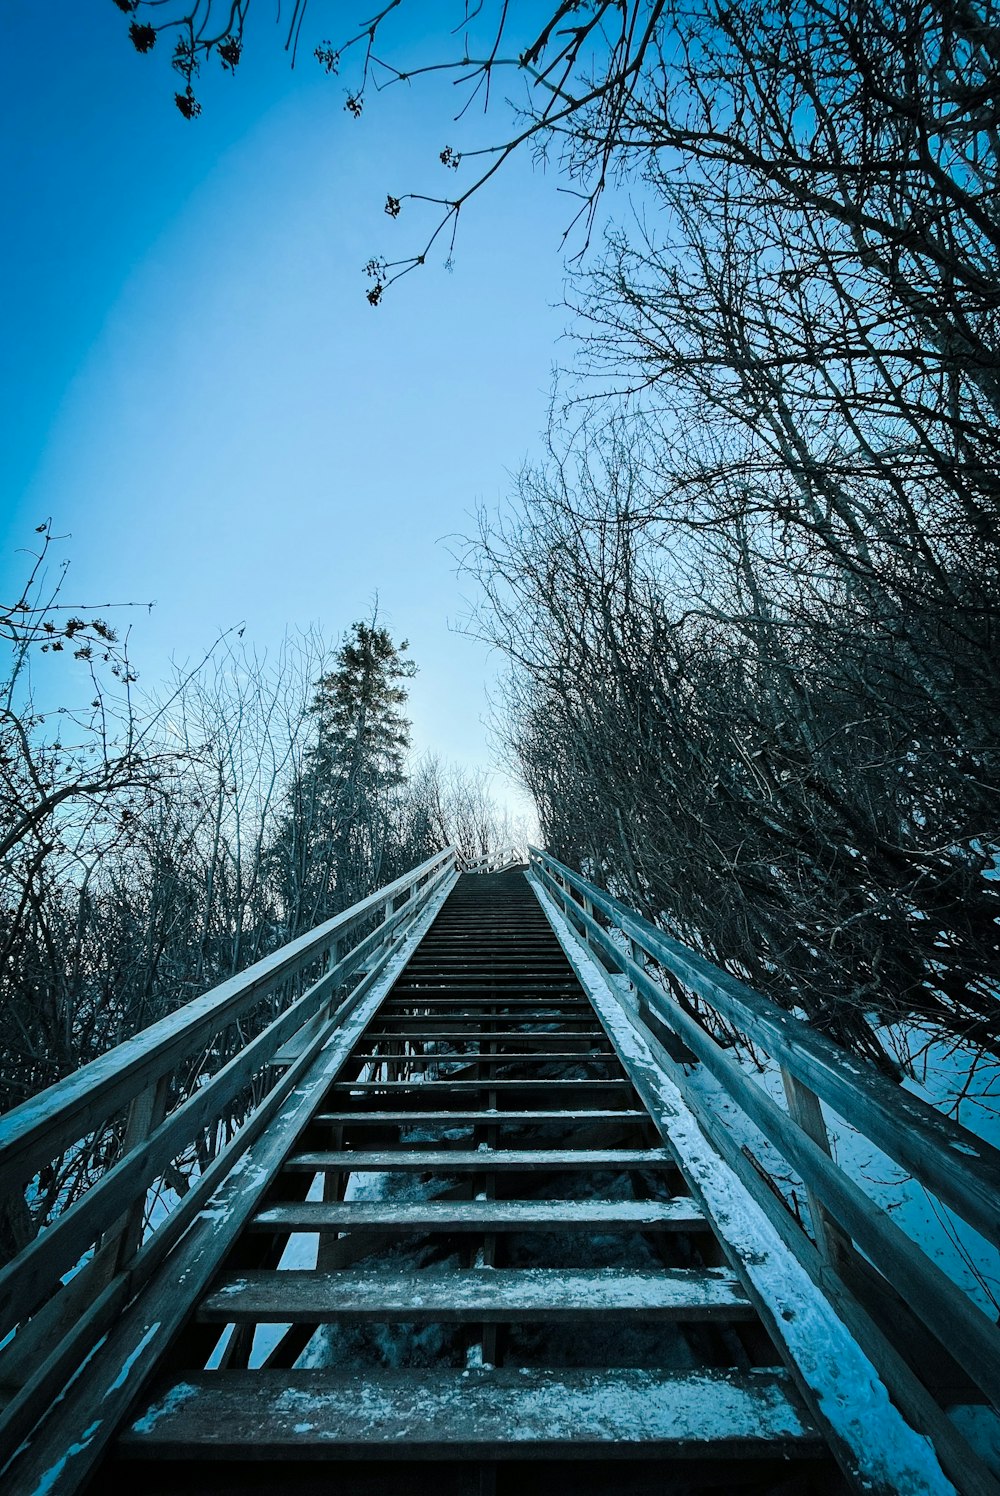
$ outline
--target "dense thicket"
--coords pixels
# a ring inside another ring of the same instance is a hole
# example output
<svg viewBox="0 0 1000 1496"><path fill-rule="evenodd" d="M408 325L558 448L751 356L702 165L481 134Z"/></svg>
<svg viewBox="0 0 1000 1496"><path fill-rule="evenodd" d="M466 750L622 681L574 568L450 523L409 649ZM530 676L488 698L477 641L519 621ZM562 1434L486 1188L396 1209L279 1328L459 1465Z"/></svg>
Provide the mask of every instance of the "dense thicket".
<svg viewBox="0 0 1000 1496"><path fill-rule="evenodd" d="M550 847L624 890L682 935L876 1057L873 1022L914 1017L999 1047L997 893L1000 570L998 169L1000 35L989 6L789 0L775 7L716 6L671 12L672 37L626 102L618 142L644 151L642 221L610 236L604 261L579 283L586 372L626 397L617 417L554 432L551 463L523 475L508 519L486 523L473 564L487 587L481 626L512 655L512 736Z"/></svg>

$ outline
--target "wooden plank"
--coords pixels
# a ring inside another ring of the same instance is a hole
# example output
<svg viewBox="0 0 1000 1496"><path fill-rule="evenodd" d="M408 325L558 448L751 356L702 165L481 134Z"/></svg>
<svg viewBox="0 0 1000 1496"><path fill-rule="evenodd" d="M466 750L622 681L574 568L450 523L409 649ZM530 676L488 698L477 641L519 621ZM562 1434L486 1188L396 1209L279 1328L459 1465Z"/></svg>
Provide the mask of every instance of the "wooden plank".
<svg viewBox="0 0 1000 1496"><path fill-rule="evenodd" d="M424 983L407 981L398 984L394 996L394 1002L426 1003L441 1000L471 999L476 1002L524 1003L541 999L554 1003L564 1002L577 1003L575 985L560 981L544 982L523 977L518 981L476 981L439 979Z"/></svg>
<svg viewBox="0 0 1000 1496"><path fill-rule="evenodd" d="M518 1149L448 1150L420 1149L409 1146L397 1151L359 1151L349 1150L304 1152L293 1155L284 1166L290 1171L318 1173L334 1170L387 1172L392 1171L431 1172L577 1170L613 1169L670 1169L676 1167L672 1156L666 1149Z"/></svg>
<svg viewBox="0 0 1000 1496"><path fill-rule="evenodd" d="M485 1017L466 1017L464 1013L431 1018L426 1015L393 1017L383 1012L384 1022L380 1028L379 1033L403 1038L419 1036L434 1039L451 1036L460 1037L480 1033L484 1026L502 1019L506 1021L511 1015L489 1015ZM593 1030L593 1014L574 1017L560 1017L549 1021L536 1019L532 1014L522 1015L518 1021L522 1026L515 1031L521 1036L528 1037L535 1033L558 1032L568 1039L587 1037ZM545 1029L527 1025L546 1023Z"/></svg>
<svg viewBox="0 0 1000 1496"><path fill-rule="evenodd" d="M1000 1151L880 1074L871 1064L850 1055L807 1024L780 1009L756 991L671 938L555 860L540 853L536 856L592 899L594 904L650 955L827 1102L993 1243L1000 1246ZM649 998L663 1018L675 1028L680 1011L659 987ZM550 871L541 875L554 885Z"/></svg>
<svg viewBox="0 0 1000 1496"><path fill-rule="evenodd" d="M476 956L470 953L449 961L449 968L464 974L466 970L515 973L523 976L525 969L525 953L515 949L512 955L513 942L506 942L495 954ZM557 944L549 944L543 954L532 954L530 972L552 971L572 981L572 970ZM434 944L435 955L418 954L407 968L407 979L428 972L436 974L441 968L441 944Z"/></svg>
<svg viewBox="0 0 1000 1496"><path fill-rule="evenodd" d="M438 1014L460 1016L478 1021L507 1015L525 1021L558 1021L565 1013L592 1018L592 1011L587 1003L577 998L541 997L527 996L522 999L513 999L507 994L472 999L459 993L449 995L401 992L391 999L384 1012L391 1017L432 1017Z"/></svg>
<svg viewBox="0 0 1000 1496"><path fill-rule="evenodd" d="M438 1064L485 1065L539 1065L555 1063L592 1064L618 1064L611 1049L593 1054L583 1051L533 1051L529 1053L503 1052L496 1053L485 1051L405 1053L375 1052L364 1050L356 1051L353 1058L370 1063L403 1063L428 1067Z"/></svg>
<svg viewBox="0 0 1000 1496"><path fill-rule="evenodd" d="M761 1457L822 1457L823 1446L785 1372L712 1370L673 1372L638 1370L499 1370L418 1372L382 1370L366 1375L303 1371L199 1374L159 1385L151 1405L135 1419L117 1445L120 1455L146 1459L273 1458L513 1459L637 1457L688 1460L697 1453L743 1461Z"/></svg>
<svg viewBox="0 0 1000 1496"><path fill-rule="evenodd" d="M390 1041L412 1043L430 1042L435 1043L454 1043L486 1042L502 1044L516 1043L524 1045L550 1043L557 1040L565 1045L570 1043L583 1045L607 1042L602 1030L591 1028L588 1032L580 1033L548 1029L525 1029L510 1031L493 1031L479 1023L470 1025L465 1029L430 1029L420 1031L380 1028L365 1035L365 1041L371 1043Z"/></svg>
<svg viewBox="0 0 1000 1496"><path fill-rule="evenodd" d="M781 1076L790 1115L796 1123L829 1157L833 1156L820 1102L815 1093L805 1086L785 1067L781 1067ZM854 1256L853 1245L849 1238L826 1213L819 1197L811 1189L807 1189L807 1202L816 1244L824 1256L835 1265L842 1259Z"/></svg>
<svg viewBox="0 0 1000 1496"><path fill-rule="evenodd" d="M467 1095L492 1090L504 1095L518 1090L533 1095L552 1095L565 1098L570 1092L582 1090L587 1092L596 1091L605 1095L612 1091L632 1091L631 1082L626 1079L581 1078L569 1080L555 1078L538 1080L521 1079L453 1080L447 1079L430 1082L390 1081L358 1081L340 1082L331 1088L331 1095L348 1093L366 1096L376 1092L390 1095L412 1095L419 1083L422 1097L429 1099L432 1087L434 1096L455 1095Z"/></svg>
<svg viewBox="0 0 1000 1496"><path fill-rule="evenodd" d="M346 1126L438 1126L447 1127L485 1125L501 1126L551 1123L572 1124L606 1121L637 1123L649 1120L644 1111L634 1109L588 1108L570 1110L512 1110L482 1109L474 1111L367 1111L320 1112L313 1120L315 1125Z"/></svg>
<svg viewBox="0 0 1000 1496"><path fill-rule="evenodd" d="M482 1269L395 1273L369 1270L249 1272L227 1276L200 1303L197 1318L206 1323L432 1322L436 1323L595 1322L633 1323L748 1320L756 1316L739 1283L729 1270L668 1268L640 1272L611 1268L583 1271L568 1269Z"/></svg>
<svg viewBox="0 0 1000 1496"><path fill-rule="evenodd" d="M307 1201L270 1206L258 1212L250 1226L251 1230L302 1232L366 1230L371 1228L394 1233L425 1232L451 1232L594 1231L616 1233L643 1231L669 1232L707 1229L703 1213L690 1197L682 1196L665 1201L526 1201L390 1202L364 1201L327 1203Z"/></svg>
<svg viewBox="0 0 1000 1496"><path fill-rule="evenodd" d="M155 1082L178 1061L277 984L308 966L339 936L368 916L390 892L401 893L423 879L429 880L421 892L426 900L453 866L454 852L450 850L431 858L400 879L246 969L29 1100L0 1117L0 1191L19 1191L39 1166L44 1165ZM399 909L400 919L416 912L416 905Z"/></svg>

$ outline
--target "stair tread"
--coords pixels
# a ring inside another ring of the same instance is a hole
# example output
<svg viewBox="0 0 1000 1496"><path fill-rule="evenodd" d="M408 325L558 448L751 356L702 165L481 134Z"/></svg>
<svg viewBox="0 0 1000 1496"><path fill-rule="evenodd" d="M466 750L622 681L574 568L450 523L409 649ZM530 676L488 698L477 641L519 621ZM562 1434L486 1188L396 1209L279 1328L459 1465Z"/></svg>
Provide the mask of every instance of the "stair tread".
<svg viewBox="0 0 1000 1496"><path fill-rule="evenodd" d="M406 1111L334 1111L318 1113L314 1120L317 1124L341 1126L357 1126L432 1125L436 1123L452 1127L460 1125L523 1125L553 1122L570 1123L588 1123L596 1121L618 1121L632 1123L648 1120L648 1113L633 1109L595 1108L567 1110L495 1110L459 1111L442 1110Z"/></svg>
<svg viewBox="0 0 1000 1496"><path fill-rule="evenodd" d="M658 1321L753 1319L755 1312L734 1275L726 1268L664 1268L648 1271L626 1271L613 1267L587 1270L565 1269L429 1269L404 1272L365 1269L324 1272L306 1270L252 1271L225 1275L221 1283L202 1300L198 1320L215 1323L321 1323L344 1319L372 1321L493 1322L573 1320Z"/></svg>
<svg viewBox="0 0 1000 1496"><path fill-rule="evenodd" d="M458 1028L441 1023L436 1026L416 1027L386 1026L365 1036L366 1040L424 1043L442 1042L455 1044L466 1043L487 1043L495 1040L500 1043L521 1042L532 1048L536 1040L558 1040L570 1046L598 1042L605 1036L589 1029L561 1029L557 1031L539 1027L529 1027L516 1032L507 1029L491 1031L485 1026L491 1019L471 1020L468 1027ZM500 1015L504 1021L509 1021L509 1015Z"/></svg>
<svg viewBox="0 0 1000 1496"><path fill-rule="evenodd" d="M395 1231L513 1231L537 1229L586 1229L596 1227L628 1231L693 1228L706 1222L701 1209L690 1197L680 1196L664 1201L434 1201L426 1202L372 1201L338 1202L304 1201L261 1208L252 1222L257 1229L304 1231L326 1228L342 1230L374 1228Z"/></svg>
<svg viewBox="0 0 1000 1496"><path fill-rule="evenodd" d="M442 1095L449 1092L466 1093L474 1091L495 1090L500 1091L521 1090L535 1094L551 1094L555 1087L561 1088L561 1095L569 1089L631 1089L631 1082L624 1077L614 1079L592 1078L566 1079L559 1078L536 1080L448 1080L430 1082L392 1081L347 1081L334 1083L329 1090L334 1093L355 1092L366 1094L377 1091L414 1093L420 1085L421 1094L427 1096L429 1087L433 1087L433 1094Z"/></svg>
<svg viewBox="0 0 1000 1496"><path fill-rule="evenodd" d="M284 1167L295 1172L328 1170L369 1171L493 1170L502 1169L573 1169L675 1167L672 1155L666 1149L507 1149L445 1150L408 1147L397 1150L336 1150L306 1151L292 1155Z"/></svg>
<svg viewBox="0 0 1000 1496"><path fill-rule="evenodd" d="M141 1416L136 1417L118 1442L118 1454L142 1458L232 1456L239 1458L335 1452L339 1458L489 1457L523 1458L627 1452L651 1457L686 1458L699 1454L735 1459L788 1455L818 1457L824 1452L818 1433L799 1403L789 1375L781 1370L547 1370L380 1371L360 1374L314 1370L199 1373L160 1382Z"/></svg>
<svg viewBox="0 0 1000 1496"><path fill-rule="evenodd" d="M536 1050L529 1052L454 1051L394 1054L367 1050L353 1052L353 1059L366 1061L411 1062L423 1064L446 1063L461 1063L467 1065L484 1063L505 1064L541 1064L559 1062L595 1063L600 1062L619 1063L616 1054L610 1049L597 1051Z"/></svg>

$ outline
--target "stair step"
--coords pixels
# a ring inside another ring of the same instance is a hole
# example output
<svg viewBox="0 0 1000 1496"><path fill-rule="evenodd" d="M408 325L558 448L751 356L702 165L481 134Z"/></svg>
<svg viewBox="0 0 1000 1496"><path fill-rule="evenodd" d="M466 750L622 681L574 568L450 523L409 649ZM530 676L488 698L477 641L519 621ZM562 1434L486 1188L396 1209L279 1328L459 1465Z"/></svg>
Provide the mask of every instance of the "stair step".
<svg viewBox="0 0 1000 1496"><path fill-rule="evenodd" d="M443 1063L467 1065L540 1065L556 1063L592 1064L596 1063L620 1065L615 1052L610 1050L594 1052L563 1050L501 1053L486 1051L404 1053L396 1054L366 1050L353 1052L352 1059L368 1062L406 1063L427 1066Z"/></svg>
<svg viewBox="0 0 1000 1496"><path fill-rule="evenodd" d="M708 1229L703 1213L690 1197L680 1196L667 1201L614 1201L592 1200L578 1202L542 1201L383 1202L377 1201L337 1202L308 1201L270 1206L259 1211L252 1222L252 1229L264 1231L341 1231L371 1229L405 1234L412 1232L494 1232L598 1230L602 1233L645 1231L668 1232Z"/></svg>
<svg viewBox="0 0 1000 1496"><path fill-rule="evenodd" d="M737 1460L821 1457L825 1450L785 1371L521 1370L407 1371L383 1370L365 1373L302 1370L200 1373L159 1383L148 1406L118 1441L119 1456L148 1459L265 1458L370 1459L517 1459L621 1457L689 1460L697 1456Z"/></svg>
<svg viewBox="0 0 1000 1496"><path fill-rule="evenodd" d="M486 1125L499 1126L540 1124L545 1123L586 1124L598 1121L637 1123L648 1120L648 1113L633 1109L594 1108L569 1110L549 1110L407 1111L344 1111L319 1113L313 1120L317 1124L336 1126L439 1126L448 1127Z"/></svg>
<svg viewBox="0 0 1000 1496"><path fill-rule="evenodd" d="M393 989L394 999L409 993L420 997L437 995L482 997L487 994L495 994L504 998L549 997L558 998L572 994L578 1002L579 987L575 980L552 979L551 983L524 977L508 980L471 980L458 975L450 979L443 976L414 981L402 976Z"/></svg>
<svg viewBox="0 0 1000 1496"><path fill-rule="evenodd" d="M401 1273L368 1270L316 1271L253 1271L226 1276L203 1300L196 1315L202 1323L326 1323L343 1320L376 1322L438 1323L589 1322L611 1318L616 1322L739 1321L756 1317L737 1279L724 1268L676 1268L637 1272L611 1268L589 1270L481 1268L445 1271L428 1269Z"/></svg>
<svg viewBox="0 0 1000 1496"><path fill-rule="evenodd" d="M500 973L511 972L522 974L527 971L534 975L549 971L565 974L571 980L573 975L571 965L561 953L553 955L519 955L470 953L457 959L452 955L448 962L449 969L459 974L464 974L466 969L495 971ZM408 963L406 969L407 974L428 971L438 972L444 963L444 952L435 952L433 956L421 956L416 952Z"/></svg>
<svg viewBox="0 0 1000 1496"><path fill-rule="evenodd" d="M598 1091L606 1095L611 1088L618 1092L631 1092L632 1086L627 1079L586 1078L573 1080L559 1079L517 1079L441 1080L430 1082L392 1081L347 1081L334 1083L330 1088L331 1094L384 1092L390 1094L413 1094L419 1085L422 1096L426 1096L432 1086L435 1097L450 1094L461 1095L494 1090L501 1094L519 1091L533 1095L553 1095L565 1097L570 1091Z"/></svg>
<svg viewBox="0 0 1000 1496"><path fill-rule="evenodd" d="M404 1031L384 1028L366 1031L363 1041L370 1043L388 1041L466 1043L476 1042L532 1044L558 1041L564 1044L573 1043L583 1045L608 1042L603 1030L567 1033L547 1029L521 1030L483 1031L481 1025L471 1026L465 1030L430 1029L422 1031Z"/></svg>
<svg viewBox="0 0 1000 1496"><path fill-rule="evenodd" d="M376 1171L457 1172L511 1170L530 1171L543 1170L676 1168L672 1155L666 1149L512 1149L440 1150L416 1148L411 1145L395 1151L328 1150L298 1153L290 1157L284 1167L291 1172Z"/></svg>
<svg viewBox="0 0 1000 1496"><path fill-rule="evenodd" d="M402 1037L413 1033L416 1025L429 1037L441 1037L452 1033L464 1035L468 1033L479 1034L484 1025L503 1019L507 1021L509 1015L464 1018L461 1014L445 1015L435 1019L427 1015L390 1015L384 1008L378 1015L379 1022L386 1030L391 1023L391 1032ZM519 1027L496 1032L514 1032L522 1036L546 1032L562 1033L568 1040L593 1032L602 1032L593 1028L593 1015L568 1016L561 1015L549 1021L560 1026L556 1029L527 1028L528 1024L550 1022L546 1019L536 1020L530 1013L519 1017Z"/></svg>
<svg viewBox="0 0 1000 1496"><path fill-rule="evenodd" d="M499 991L513 993L530 992L580 995L580 986L571 971L564 976L554 973L550 976L524 971L517 974L494 974L457 970L451 966L442 964L436 972L412 973L407 969L395 983L394 991L418 990L432 992L441 991L446 992L457 991L474 993Z"/></svg>
<svg viewBox="0 0 1000 1496"><path fill-rule="evenodd" d="M433 1018L439 1014L443 1020L458 1017L471 1022L480 1022L503 1018L523 1022L562 1022L566 1017L593 1020L593 1011L584 1003L576 1001L561 1003L548 1002L537 1004L526 999L520 1003L512 1002L507 996L498 996L493 1001L472 1003L462 997L418 996L395 999L390 998L380 1011L380 1016L410 1018Z"/></svg>

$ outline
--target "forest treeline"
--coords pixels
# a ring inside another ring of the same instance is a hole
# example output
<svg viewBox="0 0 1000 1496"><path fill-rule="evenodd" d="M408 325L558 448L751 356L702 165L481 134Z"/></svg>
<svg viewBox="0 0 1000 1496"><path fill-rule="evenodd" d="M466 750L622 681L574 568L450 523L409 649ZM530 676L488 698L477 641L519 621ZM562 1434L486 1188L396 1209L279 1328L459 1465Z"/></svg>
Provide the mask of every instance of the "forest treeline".
<svg viewBox="0 0 1000 1496"><path fill-rule="evenodd" d="M334 647L314 633L288 637L273 658L259 657L234 634L222 640L205 663L151 698L139 693L127 654L109 624L46 594L42 559L21 600L0 611L0 634L11 651L0 703L0 1108L6 1110L452 843L472 859L513 841L515 832L492 799L486 777L430 757L413 761L405 706L415 665L376 617L355 624ZM75 1187L58 1168L42 1185L65 1204ZM41 653L62 655L70 673L49 671ZM51 550L47 531L41 538L39 557Z"/></svg>
<svg viewBox="0 0 1000 1496"><path fill-rule="evenodd" d="M582 322L578 381L553 420L547 460L524 470L505 515L485 515L464 559L486 595L474 626L509 655L509 739L536 800L545 843L710 956L877 1061L887 1063L878 1026L905 1019L1000 1051L997 853L1000 600L1000 182L1000 28L991 5L801 0L769 7L724 5L669 12L636 80L565 127L578 169L607 149L639 180L633 224L614 228L596 265L575 278L573 300Z"/></svg>

